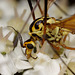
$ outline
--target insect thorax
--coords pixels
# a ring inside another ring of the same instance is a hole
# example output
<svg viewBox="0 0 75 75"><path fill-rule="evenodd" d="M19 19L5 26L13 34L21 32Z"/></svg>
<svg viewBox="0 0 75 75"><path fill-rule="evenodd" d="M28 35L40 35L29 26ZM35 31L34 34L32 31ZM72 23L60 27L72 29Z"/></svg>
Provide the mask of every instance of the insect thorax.
<svg viewBox="0 0 75 75"><path fill-rule="evenodd" d="M52 18L47 17L46 30L46 40L47 38L50 42L54 43L52 42L59 42L63 37L64 36L69 33L64 30L66 29L56 26L54 27L51 25L57 22L60 22L55 19L56 18L50 17ZM36 40L38 39L36 38L41 39L43 38L44 28L44 17L37 19L34 23L34 24L31 29L32 29L32 32L28 33ZM36 30L35 24L36 26L36 22L38 27L37 28ZM52 27L49 27L50 26Z"/></svg>

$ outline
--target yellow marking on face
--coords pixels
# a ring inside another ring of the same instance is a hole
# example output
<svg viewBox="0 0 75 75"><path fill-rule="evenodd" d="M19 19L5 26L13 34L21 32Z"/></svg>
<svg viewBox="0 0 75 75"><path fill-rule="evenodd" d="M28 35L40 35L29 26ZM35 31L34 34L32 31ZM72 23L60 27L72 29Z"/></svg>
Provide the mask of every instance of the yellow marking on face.
<svg viewBox="0 0 75 75"><path fill-rule="evenodd" d="M27 49L26 52L27 55L31 54L32 50L31 48L31 50Z"/></svg>
<svg viewBox="0 0 75 75"><path fill-rule="evenodd" d="M26 42L22 45L26 47L27 44L32 44L35 48L35 43L33 41L27 42Z"/></svg>

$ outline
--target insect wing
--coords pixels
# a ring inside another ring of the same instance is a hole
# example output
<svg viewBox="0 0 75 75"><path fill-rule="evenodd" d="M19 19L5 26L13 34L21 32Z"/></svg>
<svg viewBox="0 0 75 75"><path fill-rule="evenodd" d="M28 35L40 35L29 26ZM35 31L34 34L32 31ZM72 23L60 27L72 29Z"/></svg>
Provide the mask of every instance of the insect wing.
<svg viewBox="0 0 75 75"><path fill-rule="evenodd" d="M69 18L62 20L61 22L63 25L62 24L63 28L70 29L74 34L75 32L75 15L74 15Z"/></svg>
<svg viewBox="0 0 75 75"><path fill-rule="evenodd" d="M71 30L72 33L75 33L75 15L73 15L69 18L67 18L60 21L56 21L56 23L51 24L50 27L55 28L57 26L62 27L60 28L65 28Z"/></svg>
<svg viewBox="0 0 75 75"><path fill-rule="evenodd" d="M64 19L56 23L55 23L51 25L57 26L71 30L71 32L75 33L75 15L74 15L69 18Z"/></svg>

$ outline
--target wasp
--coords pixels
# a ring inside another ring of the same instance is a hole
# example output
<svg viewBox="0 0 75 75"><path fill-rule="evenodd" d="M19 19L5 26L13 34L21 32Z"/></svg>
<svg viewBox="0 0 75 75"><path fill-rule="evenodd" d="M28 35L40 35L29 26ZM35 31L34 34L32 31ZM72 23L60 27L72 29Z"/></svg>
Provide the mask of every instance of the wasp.
<svg viewBox="0 0 75 75"><path fill-rule="evenodd" d="M72 50L75 50L75 48L69 47L64 44L66 40L66 36L67 37L69 33L75 34L75 15L74 15L69 18L67 18L63 20L57 20L53 17L47 17L46 29L46 33L45 38L49 43L50 41L51 46L52 46L57 50L59 51L60 50L60 46L62 46L64 48ZM43 39L44 32L43 34L44 30L44 27L45 17L41 17L39 18L38 18L32 22L29 28L30 31L29 34L31 37L31 38L24 42L22 46L22 47L26 47L26 49L25 56L26 54L28 59L31 55L32 49L36 48L35 47L35 41L38 41L36 40L40 41L44 40Z"/></svg>
<svg viewBox="0 0 75 75"><path fill-rule="evenodd" d="M22 41L22 37L21 37L20 33L13 28L19 35L20 42L22 47L25 48L26 48L25 54L29 60L30 56L31 57L32 50L34 49L36 45L35 46L35 41L37 41L37 40L42 42L43 40L43 38L49 42L51 46L55 48L56 50L60 50L60 47L67 48L65 49L75 50L75 48L69 47L68 47L64 44L66 40L66 38L70 32L71 33L74 34L75 32L75 15L74 15L70 17L62 20L58 20L53 17L48 17L47 15L46 26L46 33L44 38L43 34L44 35L43 31L44 33L44 29L45 25L44 27L45 19L45 17L44 16L39 18L35 19L34 20L31 24L29 28L30 33L29 31L30 38L31 39L29 39L23 43Z"/></svg>

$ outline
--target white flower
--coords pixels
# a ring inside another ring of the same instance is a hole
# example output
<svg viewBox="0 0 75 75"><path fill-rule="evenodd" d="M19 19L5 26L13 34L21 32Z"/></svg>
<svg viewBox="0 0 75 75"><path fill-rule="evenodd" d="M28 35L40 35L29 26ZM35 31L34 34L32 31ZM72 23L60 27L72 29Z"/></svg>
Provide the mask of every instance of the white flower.
<svg viewBox="0 0 75 75"><path fill-rule="evenodd" d="M24 73L23 75L31 75L29 74L34 75L58 75L58 74L60 71L60 67L57 61L53 59L50 59L48 55L40 53L38 53L37 56L39 58L35 59L31 59L29 60L30 62L33 66L33 69L35 70L30 70Z"/></svg>
<svg viewBox="0 0 75 75"><path fill-rule="evenodd" d="M10 63L8 55L3 56L2 54L0 54L0 74L2 74L2 75L11 75L11 71L10 68L8 67L8 63ZM14 70L12 69L12 70ZM13 68L13 67L12 67ZM15 68L14 68L15 69Z"/></svg>
<svg viewBox="0 0 75 75"><path fill-rule="evenodd" d="M29 62L28 62L24 60L27 60L25 56L23 54L21 50L22 50L20 46L17 46L14 51L10 52L12 53L6 54L4 57L1 53L0 56L0 73L3 75L12 75L16 73L16 72L20 72L26 69L32 68L32 67Z"/></svg>

